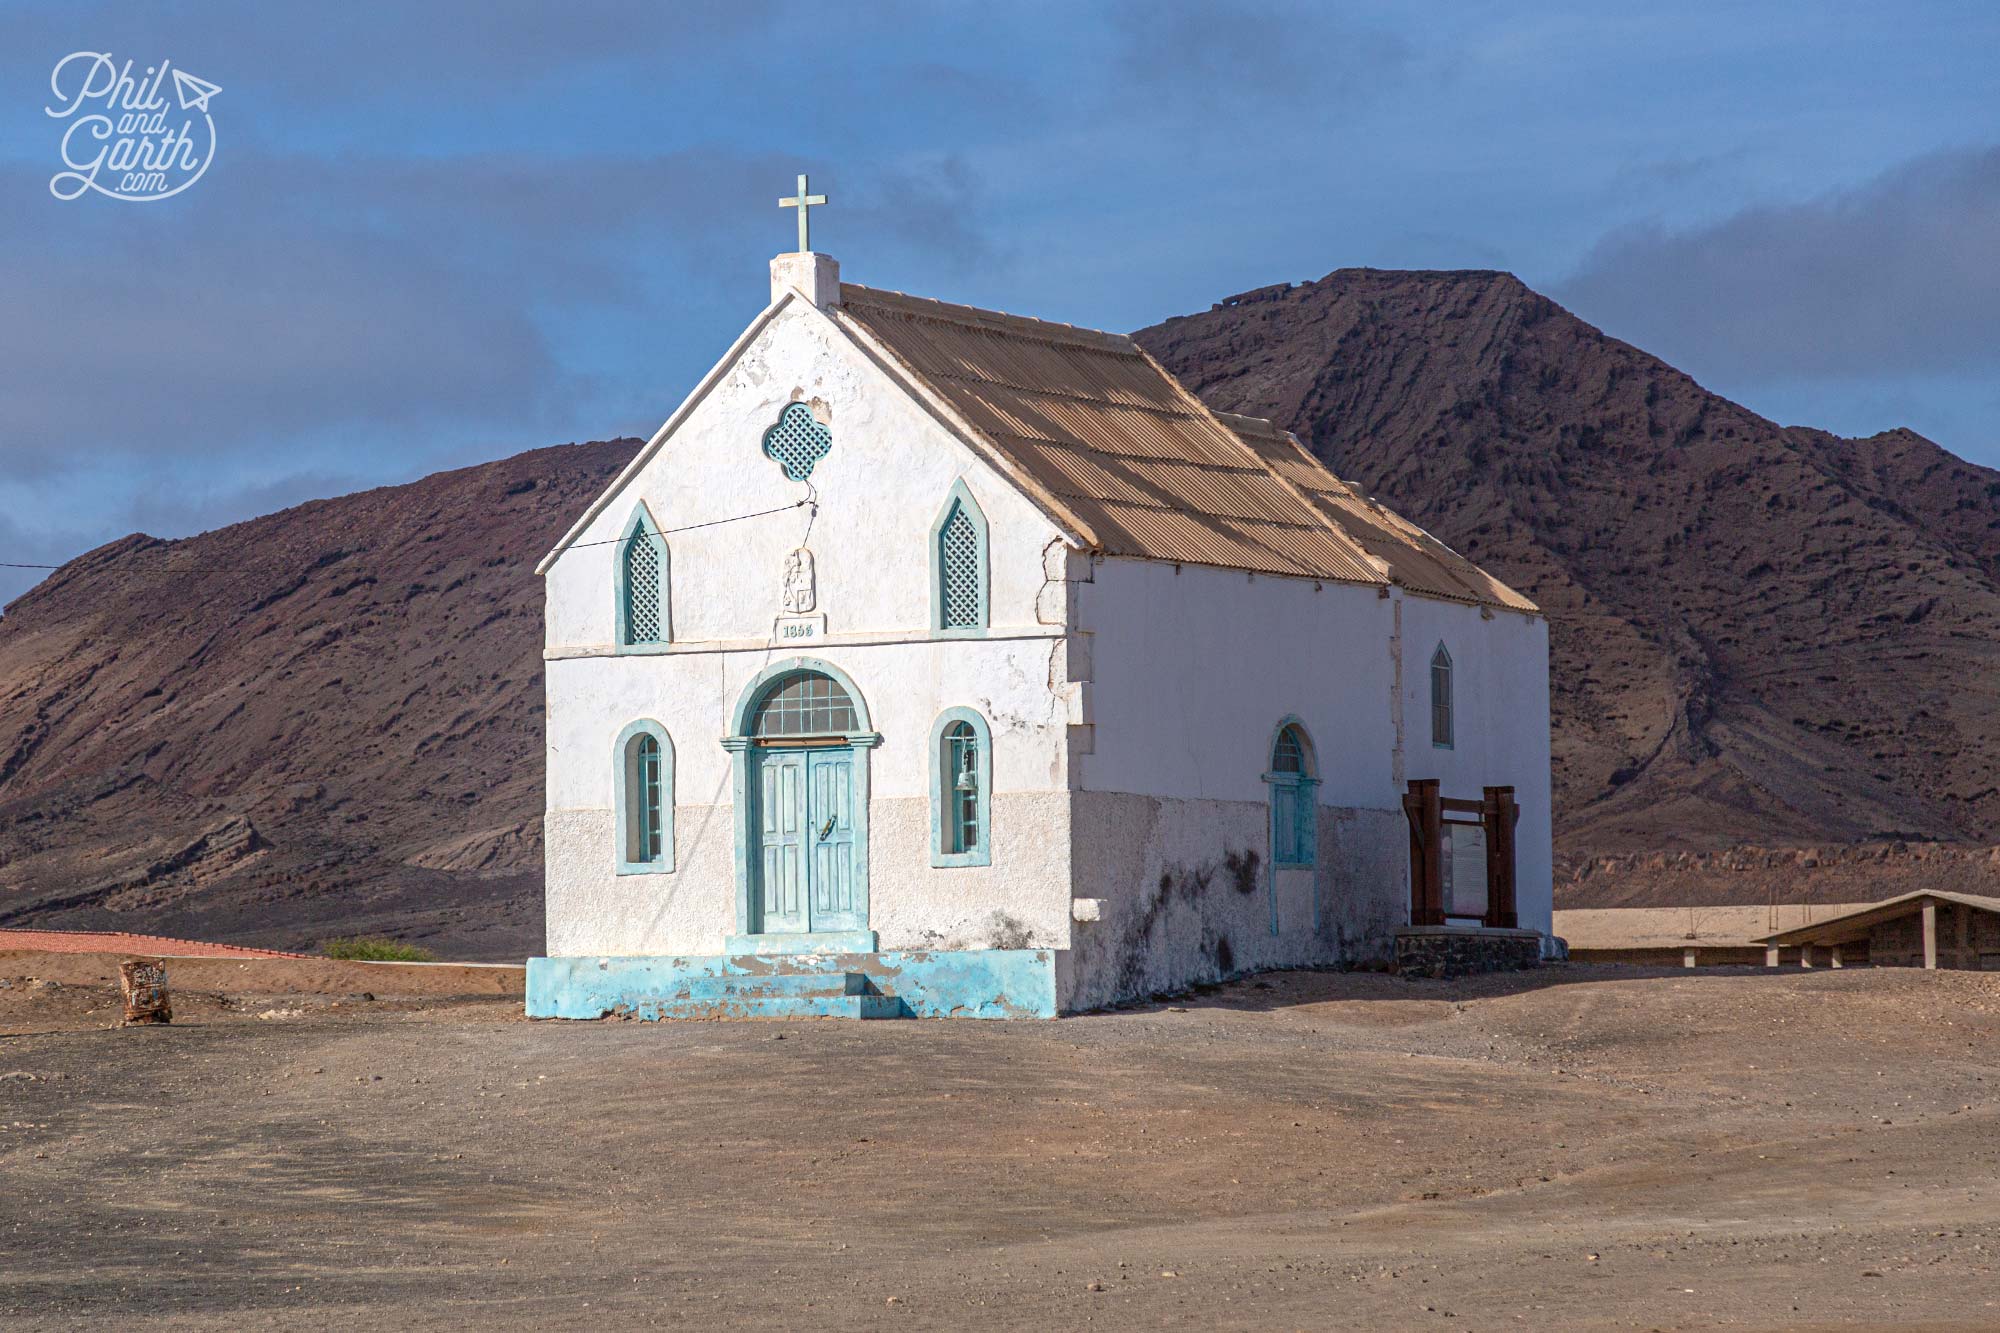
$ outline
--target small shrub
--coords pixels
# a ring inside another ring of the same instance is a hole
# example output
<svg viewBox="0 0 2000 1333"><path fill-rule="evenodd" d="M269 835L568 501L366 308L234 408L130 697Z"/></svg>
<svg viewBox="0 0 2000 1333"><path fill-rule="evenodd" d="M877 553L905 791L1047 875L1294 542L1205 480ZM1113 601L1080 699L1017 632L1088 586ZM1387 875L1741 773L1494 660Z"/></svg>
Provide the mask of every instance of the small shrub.
<svg viewBox="0 0 2000 1333"><path fill-rule="evenodd" d="M343 937L324 941L320 948L326 958L347 961L436 962L436 955L426 948L379 936Z"/></svg>

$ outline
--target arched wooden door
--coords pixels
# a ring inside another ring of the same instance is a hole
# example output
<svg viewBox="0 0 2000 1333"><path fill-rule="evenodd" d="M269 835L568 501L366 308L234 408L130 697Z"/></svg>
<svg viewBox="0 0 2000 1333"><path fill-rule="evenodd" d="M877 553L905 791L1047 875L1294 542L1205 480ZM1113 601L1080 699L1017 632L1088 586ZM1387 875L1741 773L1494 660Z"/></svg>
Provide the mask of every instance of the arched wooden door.
<svg viewBox="0 0 2000 1333"><path fill-rule="evenodd" d="M858 818L855 754L849 736L860 729L853 701L841 684L825 674L802 668L772 680L757 705L750 725L752 782L757 808L748 824L757 842L746 855L756 877L752 889L755 933L774 934L863 930L866 926L866 901L859 887L866 855L864 822Z"/></svg>

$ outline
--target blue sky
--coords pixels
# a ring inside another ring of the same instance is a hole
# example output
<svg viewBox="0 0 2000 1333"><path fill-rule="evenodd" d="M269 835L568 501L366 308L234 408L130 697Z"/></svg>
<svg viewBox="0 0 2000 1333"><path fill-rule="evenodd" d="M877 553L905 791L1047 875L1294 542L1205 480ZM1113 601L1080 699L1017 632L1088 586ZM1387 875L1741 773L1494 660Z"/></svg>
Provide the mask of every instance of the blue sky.
<svg viewBox="0 0 2000 1333"><path fill-rule="evenodd" d="M852 280L1113 329L1133 329L1244 289L1348 266L1507 268L1596 323L1775 419L1857 434L1908 424L1972 460L2000 466L2000 7L1989 3L1375 4L636 3L625 0L138 4L0 3L0 561L57 561L133 530L180 536L296 502L564 441L650 432L767 298L766 260L794 243L794 222L774 206L801 169L832 198L813 234ZM52 197L61 125L45 114L55 62L79 49L174 64L215 83L216 159L192 189L157 203ZM38 576L0 569L0 602Z"/></svg>

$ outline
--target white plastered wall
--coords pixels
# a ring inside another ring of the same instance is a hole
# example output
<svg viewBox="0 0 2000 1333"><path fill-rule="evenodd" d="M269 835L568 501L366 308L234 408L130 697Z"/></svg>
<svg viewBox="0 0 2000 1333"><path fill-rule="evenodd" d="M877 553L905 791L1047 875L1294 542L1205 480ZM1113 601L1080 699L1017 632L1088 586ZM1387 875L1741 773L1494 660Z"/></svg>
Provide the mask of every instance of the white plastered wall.
<svg viewBox="0 0 2000 1333"><path fill-rule="evenodd" d="M895 632L923 635L930 627L930 530L955 480L964 479L990 524L992 625L1036 625L1035 603L1043 585L1042 550L1062 534L1040 510L977 458L861 352L830 319L795 297L780 309L633 476L627 478L546 572L547 647L561 652L609 651L615 632L614 553L641 499L667 537L674 592L673 635L679 645L769 640L778 613L786 556L807 537L807 508L678 534L670 530L793 504L810 494L761 452L763 434L791 402L816 403L826 414L834 443L809 477L820 504L808 542L817 559L818 601L830 635Z"/></svg>
<svg viewBox="0 0 2000 1333"><path fill-rule="evenodd" d="M1524 807L1518 850L1521 923L1548 930L1549 855L1546 631L1540 618L1415 598L1390 589L1117 559L1098 561L1077 593L1078 627L1090 639L1089 752L1074 758L1077 895L1103 899L1102 919L1077 926L1065 979L1065 1004L1078 1007L1249 968L1382 957L1408 915L1408 834L1400 804L1405 778L1439 776L1448 795L1478 797L1481 785L1513 784ZM1267 772L1274 732L1288 715L1304 724L1316 756L1319 848L1312 870L1271 866ZM1462 729L1455 750L1431 753L1428 732L1428 653L1441 635L1469 662L1455 698ZM1414 663L1403 660L1413 633L1426 640Z"/></svg>
<svg viewBox="0 0 2000 1333"><path fill-rule="evenodd" d="M1046 516L947 432L821 313L796 300L780 308L547 570L547 946L551 954L717 953L737 927L731 756L721 745L739 697L763 667L792 655L825 659L852 677L883 741L870 755L870 922L884 948L1066 945L1069 920L1066 652L1061 625L1042 624L1045 549L1062 535ZM930 734L937 715L951 705L979 710L993 731L992 866L930 867ZM622 727L641 717L658 721L674 740L676 868L671 874L616 875L613 744ZM962 479L984 512L989 529L990 629L982 638L941 638L931 635L931 529L953 484ZM641 499L668 536L673 643L658 652L614 653L617 544ZM810 475L820 505L808 538L806 509L683 532L673 529L786 505L808 494L760 450L763 434L792 401L815 403L832 428L832 448ZM809 643L772 642L788 554L804 540L813 552L826 637Z"/></svg>
<svg viewBox="0 0 2000 1333"><path fill-rule="evenodd" d="M1243 970L1386 954L1407 900L1403 816L1385 801L1393 768L1393 661L1388 653L1391 608L1374 587L1247 574L1199 566L1112 559L1097 562L1077 598L1080 627L1091 642L1090 751L1075 758L1078 895L1104 899L1101 919L1077 927L1065 982L1066 1003L1080 1007ZM1305 726L1316 759L1319 845L1313 868L1277 867L1271 861L1268 772L1276 730L1290 716Z"/></svg>
<svg viewBox="0 0 2000 1333"><path fill-rule="evenodd" d="M1520 926L1548 933L1552 927L1552 832L1547 623L1542 617L1495 609L1488 619L1477 607L1397 594L1403 669L1404 770L1400 780L1439 779L1443 796L1477 800L1485 786L1513 785L1522 812L1516 831L1516 906ZM1435 746L1431 732L1430 662L1439 643L1446 645L1453 667L1453 734L1451 748Z"/></svg>

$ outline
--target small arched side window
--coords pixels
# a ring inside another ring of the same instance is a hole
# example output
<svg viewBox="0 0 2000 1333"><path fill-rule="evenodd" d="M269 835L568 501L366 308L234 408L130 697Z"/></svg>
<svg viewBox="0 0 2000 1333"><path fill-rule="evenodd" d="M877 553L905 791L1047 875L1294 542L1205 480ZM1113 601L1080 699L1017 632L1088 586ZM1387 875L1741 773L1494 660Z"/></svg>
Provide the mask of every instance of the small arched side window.
<svg viewBox="0 0 2000 1333"><path fill-rule="evenodd" d="M1453 701L1453 669L1452 660L1445 646L1440 642L1430 661L1431 716L1432 742L1435 747L1448 749L1453 747L1454 731Z"/></svg>
<svg viewBox="0 0 2000 1333"><path fill-rule="evenodd" d="M962 479L954 484L933 526L931 558L933 577L932 629L940 634L981 634L989 625L989 582L988 531L985 516Z"/></svg>
<svg viewBox="0 0 2000 1333"><path fill-rule="evenodd" d="M620 735L614 749L617 856L618 874L665 873L674 870L673 795L674 752L670 737L658 723L646 719L627 726Z"/></svg>
<svg viewBox="0 0 2000 1333"><path fill-rule="evenodd" d="M1274 864L1292 866L1311 866L1315 861L1317 841L1317 803L1314 795L1318 782L1314 754L1301 723L1290 719L1280 724L1272 745L1270 767L1264 778L1270 789L1271 853Z"/></svg>
<svg viewBox="0 0 2000 1333"><path fill-rule="evenodd" d="M932 865L939 867L991 865L991 814L992 758L990 729L982 716L972 709L952 708L939 715L932 732Z"/></svg>
<svg viewBox="0 0 2000 1333"><path fill-rule="evenodd" d="M643 503L628 524L617 549L617 643L620 648L643 648L668 642L671 638L670 591L668 547Z"/></svg>

